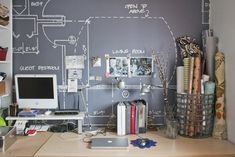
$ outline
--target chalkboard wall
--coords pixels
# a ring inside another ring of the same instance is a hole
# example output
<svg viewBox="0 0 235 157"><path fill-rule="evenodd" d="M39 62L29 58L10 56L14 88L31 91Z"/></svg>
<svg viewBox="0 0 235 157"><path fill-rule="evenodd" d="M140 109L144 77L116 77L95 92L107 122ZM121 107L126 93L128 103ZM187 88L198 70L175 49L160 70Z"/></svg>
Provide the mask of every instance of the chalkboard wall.
<svg viewBox="0 0 235 157"><path fill-rule="evenodd" d="M125 89L119 89L116 85L117 81L114 76L107 77L107 58L123 57L128 59L131 58L151 58L159 53L167 67L167 74L170 85L175 86L175 67L181 63L175 40L178 37L185 35L193 36L201 44L201 31L208 28L208 7L209 0L99 0L13 0L14 44L14 74L56 74L58 79L59 99L59 109L77 109L84 110L87 104L93 125L105 125L108 119L111 115L116 114L116 104L120 101L129 101L139 99L143 99L148 102L149 118L150 125L162 124L163 108L163 102L162 89L158 88L154 88L151 93L144 96L140 96L140 84L148 84L161 85L154 60L153 59L152 72L157 73L156 77L146 76L119 76L118 79L123 79L126 84ZM71 73L66 61L67 56L79 56L84 58L84 68L75 69L76 74L80 75L76 79L78 88L77 92L68 92L69 73ZM174 91L170 91L170 99L171 103L175 103ZM92 64L93 58L100 59L97 67Z"/></svg>

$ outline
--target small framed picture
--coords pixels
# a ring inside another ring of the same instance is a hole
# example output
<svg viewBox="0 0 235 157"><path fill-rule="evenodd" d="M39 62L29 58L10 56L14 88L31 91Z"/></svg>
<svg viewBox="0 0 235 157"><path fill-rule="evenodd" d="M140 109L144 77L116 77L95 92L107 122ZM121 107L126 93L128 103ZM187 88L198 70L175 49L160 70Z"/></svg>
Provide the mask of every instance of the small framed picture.
<svg viewBox="0 0 235 157"><path fill-rule="evenodd" d="M129 59L126 57L110 57L107 59L109 59L107 63L108 63L106 68L107 72L108 73L110 77L126 77L128 76L129 64Z"/></svg>
<svg viewBox="0 0 235 157"><path fill-rule="evenodd" d="M153 61L151 57L134 57L130 58L130 74L133 78L134 77L151 76L153 69Z"/></svg>

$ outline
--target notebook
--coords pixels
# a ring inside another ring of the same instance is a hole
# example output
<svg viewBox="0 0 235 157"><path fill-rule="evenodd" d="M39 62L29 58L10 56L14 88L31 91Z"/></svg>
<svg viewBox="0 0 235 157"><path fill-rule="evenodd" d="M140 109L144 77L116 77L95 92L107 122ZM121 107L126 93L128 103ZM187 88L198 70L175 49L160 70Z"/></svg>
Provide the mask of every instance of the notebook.
<svg viewBox="0 0 235 157"><path fill-rule="evenodd" d="M92 138L91 143L91 149L127 149L128 147L128 139L126 138Z"/></svg>

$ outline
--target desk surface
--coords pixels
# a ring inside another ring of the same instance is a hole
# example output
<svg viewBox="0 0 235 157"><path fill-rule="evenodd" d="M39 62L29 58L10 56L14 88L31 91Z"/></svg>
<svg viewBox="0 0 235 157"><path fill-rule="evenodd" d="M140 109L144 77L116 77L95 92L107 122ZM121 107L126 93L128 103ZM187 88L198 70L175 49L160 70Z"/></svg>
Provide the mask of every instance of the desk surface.
<svg viewBox="0 0 235 157"><path fill-rule="evenodd" d="M4 153L0 152L0 156L6 157L13 156L30 157L34 156L36 152L40 149L43 144L47 142L47 140L54 134L50 132L45 132L43 133L37 133L37 135L35 136L29 137L31 136L17 136L17 141Z"/></svg>
<svg viewBox="0 0 235 157"><path fill-rule="evenodd" d="M107 157L130 156L156 157L156 156L160 157L173 156L177 157L190 156L206 156L210 157L214 155L217 156L227 156L232 155L235 157L235 145L234 145L227 141L221 141L210 138L206 139L192 139L180 137L179 136L176 140L168 139L162 135L156 132L150 132L141 136L152 139L157 141L157 146L149 149L141 149L134 147L131 144L127 150L93 150L89 149L89 144L83 143L82 141L84 136L79 135L70 133L62 134L53 134L51 137L41 148L35 155L39 157L52 156L50 155L59 156L71 156L88 157L86 156L93 157L98 156ZM138 138L136 135L127 135L128 139L131 140ZM116 136L116 134L108 134L107 137L111 137Z"/></svg>
<svg viewBox="0 0 235 157"><path fill-rule="evenodd" d="M194 139L186 138L178 136L176 140L172 140L165 137L161 134L157 132L149 132L146 134L142 134L140 136L152 139L157 141L157 146L149 149L141 149L134 147L131 144L127 150L93 150L89 148L89 144L83 142L84 135L79 135L75 133L40 133L33 137L22 137L14 144L9 148L5 154L5 156L35 156L39 157L60 156L67 157L65 156L90 157L113 157L128 156L132 157L136 156L151 157L191 157L195 156L199 157L210 157L214 156L219 157L235 157L235 145L227 141L223 141L217 140L211 138L203 139ZM128 139L131 140L138 138L136 135L127 135ZM113 137L117 135L110 133L106 137Z"/></svg>

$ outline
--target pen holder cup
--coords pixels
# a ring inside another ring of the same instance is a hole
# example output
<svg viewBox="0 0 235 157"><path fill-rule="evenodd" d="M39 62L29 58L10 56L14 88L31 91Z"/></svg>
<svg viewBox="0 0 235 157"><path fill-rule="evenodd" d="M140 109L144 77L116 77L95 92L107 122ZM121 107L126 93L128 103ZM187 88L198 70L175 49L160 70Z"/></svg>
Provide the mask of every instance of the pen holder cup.
<svg viewBox="0 0 235 157"><path fill-rule="evenodd" d="M178 129L178 134L184 136L194 138L202 138L209 137L212 135L214 120L214 94L187 94L177 93L177 109Z"/></svg>

